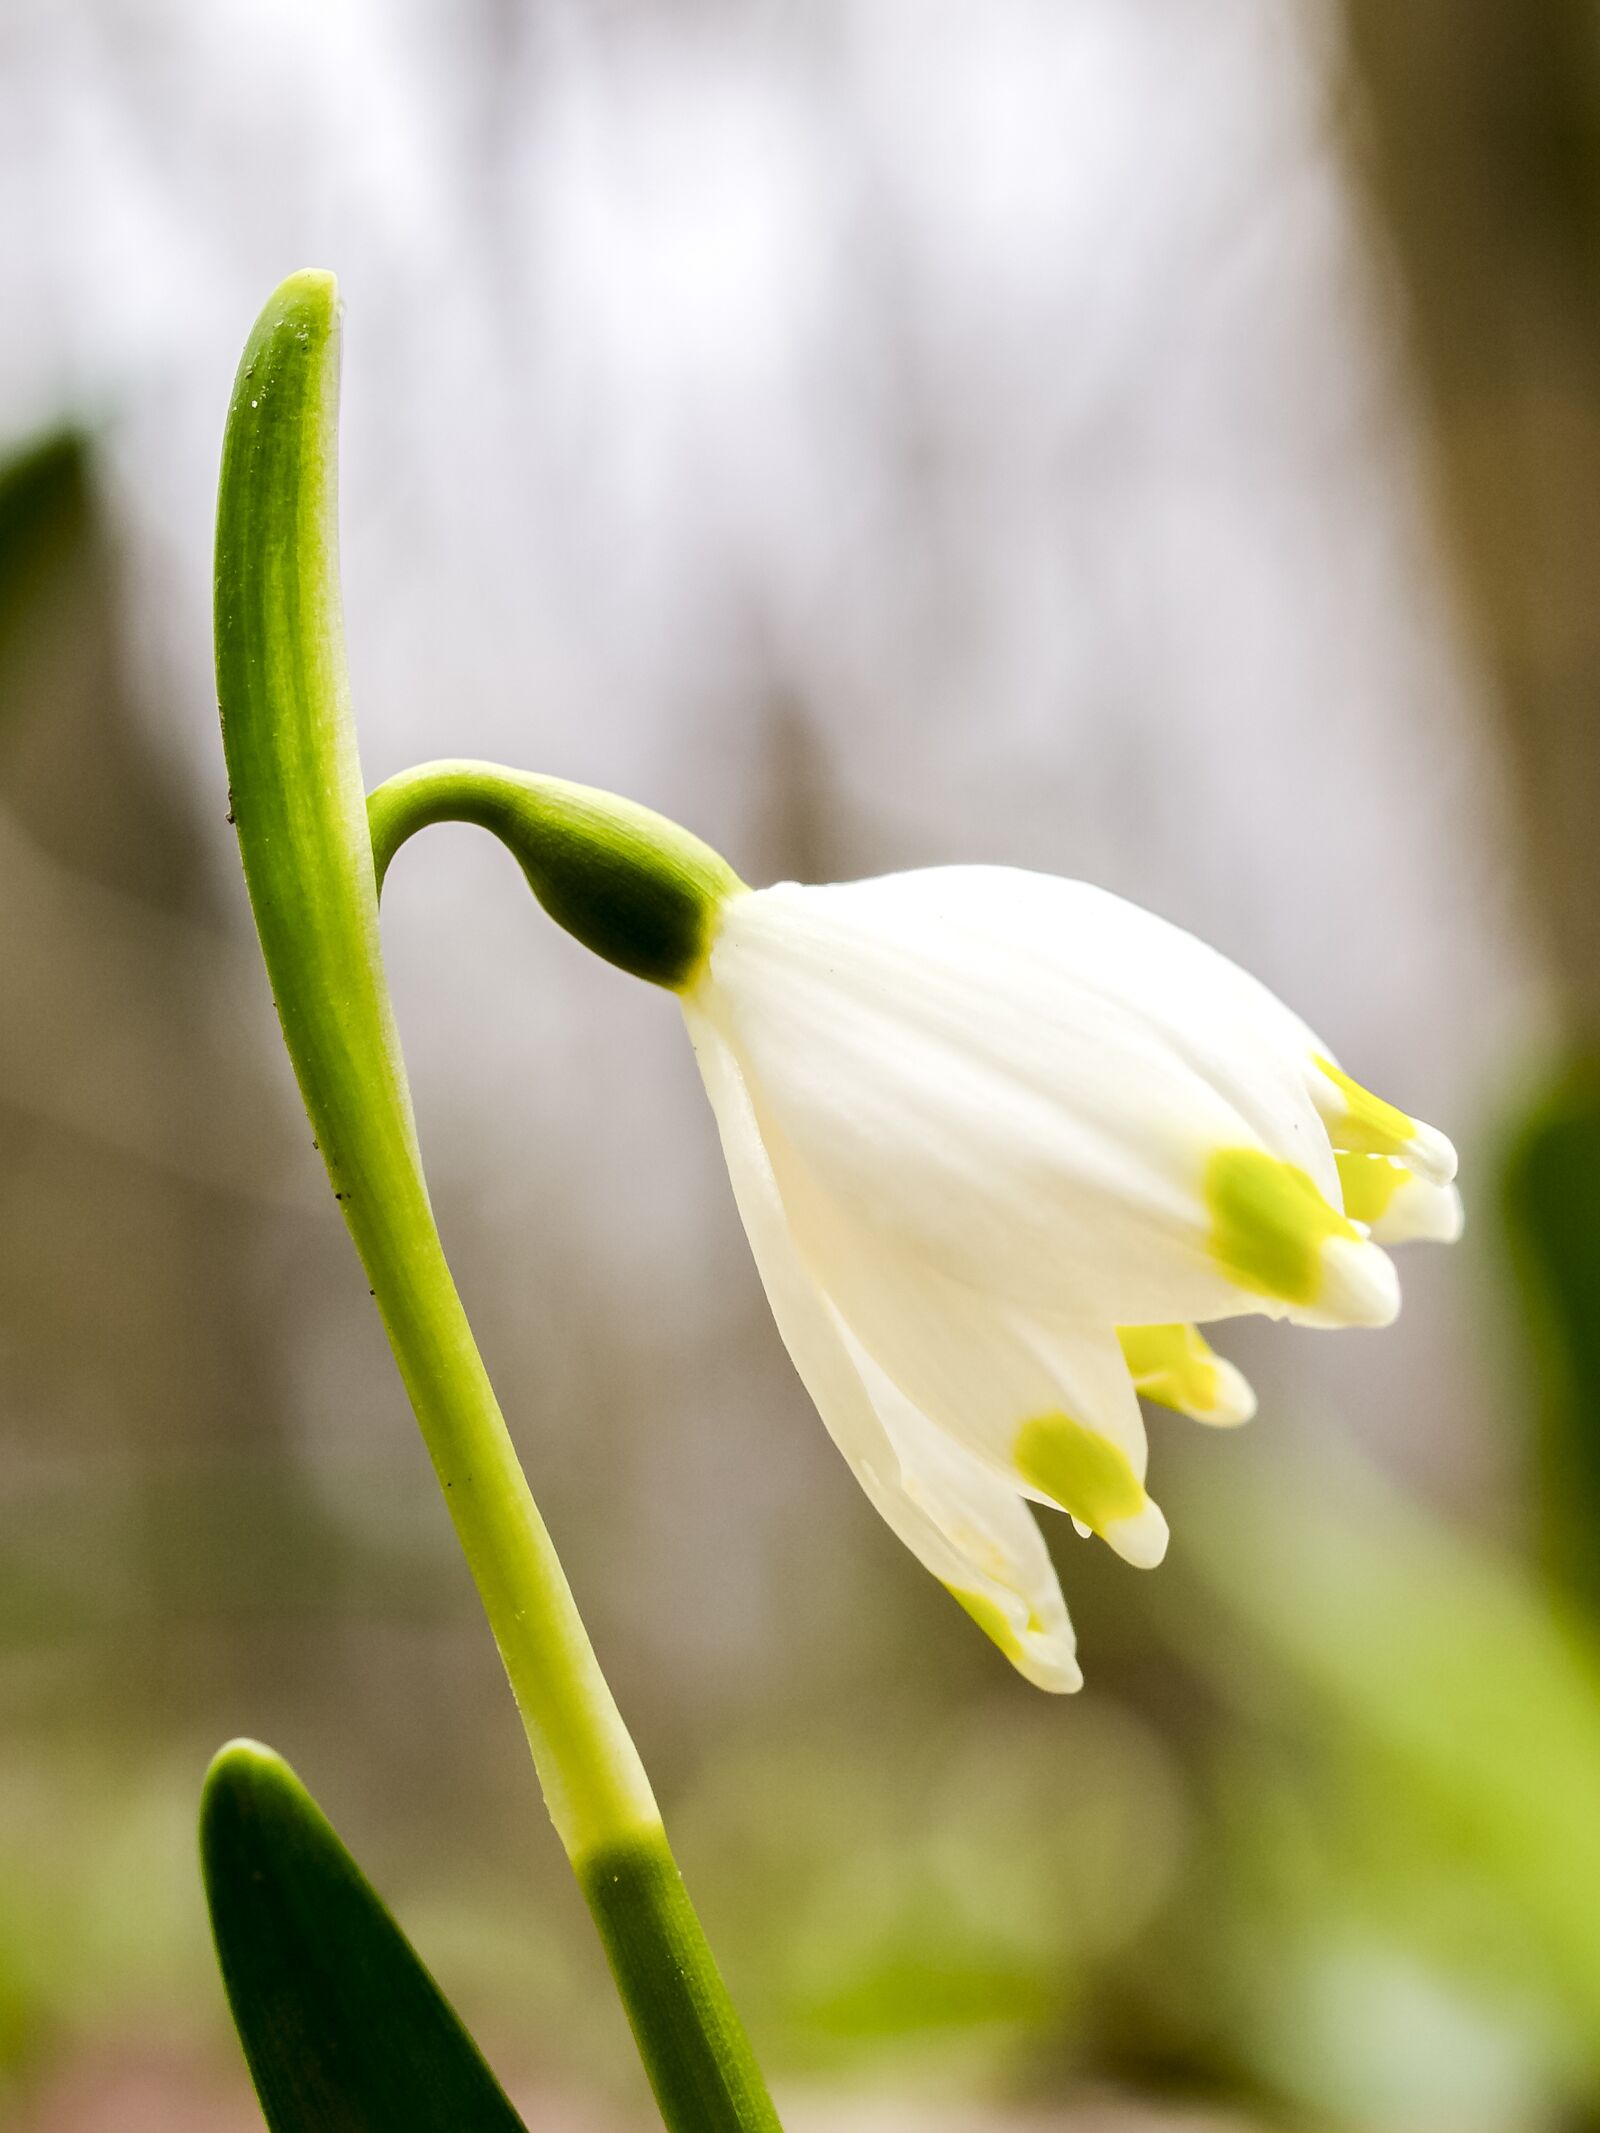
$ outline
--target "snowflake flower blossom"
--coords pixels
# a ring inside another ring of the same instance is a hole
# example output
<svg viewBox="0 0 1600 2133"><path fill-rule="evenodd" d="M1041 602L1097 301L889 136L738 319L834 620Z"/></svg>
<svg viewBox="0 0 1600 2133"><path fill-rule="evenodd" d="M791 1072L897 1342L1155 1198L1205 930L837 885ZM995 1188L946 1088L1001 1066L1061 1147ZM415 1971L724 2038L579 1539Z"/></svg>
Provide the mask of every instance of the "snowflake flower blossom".
<svg viewBox="0 0 1600 2133"><path fill-rule="evenodd" d="M1250 1387L1198 1332L1199 1323L1254 1312L1319 1327L1388 1324L1400 1305L1388 1243L1460 1233L1454 1150L1444 1136L1372 1095L1346 1074L1328 1047L1256 980L1185 932L1091 885L1004 868L952 866L833 886L733 890L720 905L705 956L681 996L744 1224L781 1336L824 1422L877 1510L1030 1680L1051 1691L1080 1686L1072 1626L1030 1502L1059 1508L1140 1568L1162 1560L1168 1525L1146 1489L1147 1445L1139 1395L1217 1426L1244 1422L1255 1407Z"/></svg>

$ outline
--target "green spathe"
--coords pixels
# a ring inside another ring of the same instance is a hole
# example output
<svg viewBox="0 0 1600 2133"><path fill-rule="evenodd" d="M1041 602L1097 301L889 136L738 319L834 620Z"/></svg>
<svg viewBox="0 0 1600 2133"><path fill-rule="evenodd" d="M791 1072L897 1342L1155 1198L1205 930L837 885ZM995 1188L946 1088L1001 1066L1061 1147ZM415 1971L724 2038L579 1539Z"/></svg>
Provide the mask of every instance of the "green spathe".
<svg viewBox="0 0 1600 2133"><path fill-rule="evenodd" d="M667 818L602 790L473 761L441 761L404 772L377 788L368 802L375 870L380 884L398 847L419 829L441 821L469 822L492 832L516 856L536 897L549 916L593 952L631 974L679 992L689 987L702 966L721 904L745 885L714 850Z"/></svg>
<svg viewBox="0 0 1600 2133"><path fill-rule="evenodd" d="M236 1741L219 1752L205 1780L200 1823L201 1855L212 1925L230 2008L271 2133L432 2133L446 2125L459 2133L526 2133L519 2119L465 2028L339 1837L287 1763L257 1742Z"/></svg>

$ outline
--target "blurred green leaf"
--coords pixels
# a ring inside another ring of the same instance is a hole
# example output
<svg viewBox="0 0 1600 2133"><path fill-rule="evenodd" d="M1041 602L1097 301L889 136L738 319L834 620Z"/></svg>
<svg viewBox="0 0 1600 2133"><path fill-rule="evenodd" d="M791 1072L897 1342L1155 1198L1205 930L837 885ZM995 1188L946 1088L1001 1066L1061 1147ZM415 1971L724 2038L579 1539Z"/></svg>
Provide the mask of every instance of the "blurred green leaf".
<svg viewBox="0 0 1600 2133"><path fill-rule="evenodd" d="M318 1807L283 1760L259 1744L237 1741L220 1752L207 1777L201 1815L202 1857L215 1941L233 2015L271 2133L523 2133L522 2124L460 2021Z"/></svg>
<svg viewBox="0 0 1600 2133"><path fill-rule="evenodd" d="M1312 1736L1336 1716L1341 1732L1321 1737L1342 1751L1359 1742L1430 1801L1438 1828L1512 1889L1600 2023L1600 1652L1577 1620L1564 1620L1516 1565L1408 1503L1344 1448L1313 1467L1270 1459L1229 1507L1218 1503L1193 1537L1208 1578L1259 1640L1253 1658L1235 1637L1209 1652L1213 1669L1235 1695L1281 1721L1286 1686L1312 1697ZM1270 1653L1284 1674L1260 1663Z"/></svg>
<svg viewBox="0 0 1600 2133"><path fill-rule="evenodd" d="M4 645L53 568L81 540L88 523L87 444L81 432L65 429L46 435L0 463L0 649Z"/></svg>
<svg viewBox="0 0 1600 2133"><path fill-rule="evenodd" d="M1549 1568L1564 1586L1600 1615L1600 1317L1600 1062L1579 1059L1565 1066L1522 1124L1507 1161L1502 1195L1508 1236L1529 1326L1539 1393L1538 1470L1541 1524Z"/></svg>
<svg viewBox="0 0 1600 2133"><path fill-rule="evenodd" d="M1255 2051L1274 2079L1286 2075L1285 2039L1305 2062L1315 2000L1325 2037L1339 2035L1305 2088L1327 2098L1327 2066L1337 2057L1348 2096L1382 2094L1399 2117L1431 2081L1442 2122L1467 2123L1454 2090L1464 2059L1444 2036L1464 2021L1509 2087L1542 2080L1558 2093L1600 2094L1600 1649L1581 1613L1565 1610L1519 1565L1400 1496L1342 1443L1313 1459L1266 1456L1232 1486L1208 1476L1190 1504L1189 1554L1223 1613L1174 1605L1168 1621L1201 1663L1242 1729L1224 1760L1223 1795L1237 1810L1222 1901L1255 1953L1236 1941L1227 1965L1237 1985L1253 1972ZM1384 1966L1411 1978L1413 2063L1361 2009L1385 2001ZM1490 2008L1504 2033L1488 2034Z"/></svg>

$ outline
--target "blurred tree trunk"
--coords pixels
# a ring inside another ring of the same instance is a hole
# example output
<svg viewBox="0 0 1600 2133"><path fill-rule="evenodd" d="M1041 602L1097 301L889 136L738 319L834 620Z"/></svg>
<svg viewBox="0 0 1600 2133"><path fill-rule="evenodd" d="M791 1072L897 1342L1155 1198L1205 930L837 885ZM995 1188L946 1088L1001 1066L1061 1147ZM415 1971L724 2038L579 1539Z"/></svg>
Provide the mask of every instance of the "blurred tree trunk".
<svg viewBox="0 0 1600 2133"><path fill-rule="evenodd" d="M1540 1409L1529 1426L1545 1564L1556 1581L1600 1617L1600 1311L1600 385L1600 11L1592 0L1342 0L1352 75L1352 141L1378 217L1400 268L1445 538L1453 555L1464 612L1493 688L1505 759L1522 810L1527 869L1561 988L1567 1054L1516 1131L1500 1183L1537 1373Z"/></svg>
<svg viewBox="0 0 1600 2133"><path fill-rule="evenodd" d="M141 1723L201 1718L209 1696L262 1672L262 1629L332 1577L322 1526L286 1426L292 1403L264 1277L263 1235L290 1219L263 1198L290 1128L278 1089L256 1072L217 992L228 953L189 798L143 733L130 696L117 611L115 562L80 439L55 437L0 472L0 1173L0 1464L21 1513L0 1579L0 1648L60 1644L92 1672L88 1711L117 1704Z"/></svg>
<svg viewBox="0 0 1600 2133"><path fill-rule="evenodd" d="M1497 692L1506 754L1524 817L1530 877L1543 914L1575 1041L1600 1040L1600 15L1591 0L1342 0L1353 87L1354 151L1402 272L1436 478L1466 614Z"/></svg>

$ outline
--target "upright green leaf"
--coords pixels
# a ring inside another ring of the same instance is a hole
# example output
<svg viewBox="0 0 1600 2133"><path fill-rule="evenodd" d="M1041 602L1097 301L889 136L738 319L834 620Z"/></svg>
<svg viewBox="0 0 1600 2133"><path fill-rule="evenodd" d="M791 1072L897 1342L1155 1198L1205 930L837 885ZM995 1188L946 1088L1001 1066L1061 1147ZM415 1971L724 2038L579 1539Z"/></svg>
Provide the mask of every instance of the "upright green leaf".
<svg viewBox="0 0 1600 2133"><path fill-rule="evenodd" d="M202 1861L218 1954L232 2012L271 2133L524 2133L523 2126L463 2025L323 1814L286 1763L266 1747L242 1740L222 1749L207 1776L201 1814Z"/></svg>
<svg viewBox="0 0 1600 2133"><path fill-rule="evenodd" d="M1303 1776L1319 1772L1350 1821L1361 1803L1382 1803L1368 1818L1369 1845L1392 1864L1397 1831L1407 1831L1413 1870L1431 1853L1438 1885L1489 1892L1505 1920L1500 1951L1519 1969L1518 1993L1543 1989L1562 2007L1600 2075L1600 1647L1579 1616L1561 1608L1515 1562L1406 1499L1344 1445L1314 1457L1259 1457L1248 1475L1202 1479L1190 1498L1189 1555L1222 1617L1189 1603L1169 1616L1229 1703L1258 1729L1293 1740Z"/></svg>

